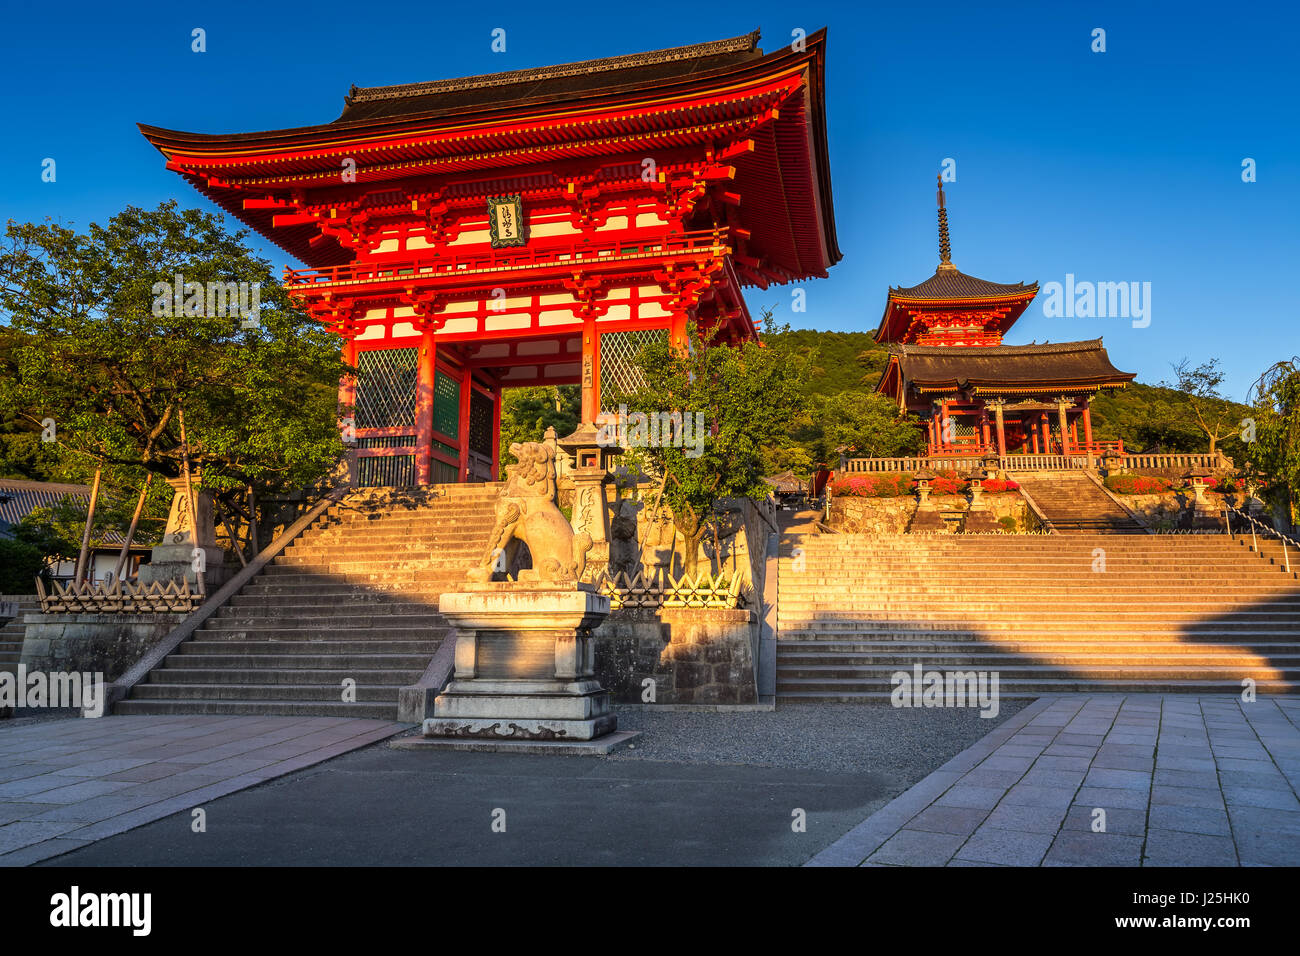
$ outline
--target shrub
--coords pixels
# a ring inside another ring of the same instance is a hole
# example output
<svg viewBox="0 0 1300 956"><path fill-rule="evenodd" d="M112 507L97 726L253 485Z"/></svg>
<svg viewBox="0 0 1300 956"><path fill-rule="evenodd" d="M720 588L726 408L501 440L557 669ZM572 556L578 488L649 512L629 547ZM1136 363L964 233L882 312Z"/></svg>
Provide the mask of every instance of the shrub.
<svg viewBox="0 0 1300 956"><path fill-rule="evenodd" d="M1125 474L1108 476L1104 481L1105 486L1114 493L1125 495L1150 494L1159 494L1172 490L1173 482L1164 478Z"/></svg>
<svg viewBox="0 0 1300 956"><path fill-rule="evenodd" d="M870 497L896 497L910 495L914 486L912 475L900 473L874 473L838 479L831 484L831 493L835 496Z"/></svg>
<svg viewBox="0 0 1300 956"><path fill-rule="evenodd" d="M997 494L1009 492L1018 490L1019 484L1013 480L1007 479L991 479L983 481L982 488L986 493Z"/></svg>
<svg viewBox="0 0 1300 956"><path fill-rule="evenodd" d="M33 593L35 588L34 582L37 575L42 572L45 564L44 556L39 549L29 544L6 537L0 537L0 593L15 594L26 594Z"/></svg>
<svg viewBox="0 0 1300 956"><path fill-rule="evenodd" d="M1003 531L1007 533L1014 533L1017 527L1017 523L1014 517L1007 515L1008 516L1003 516L998 519Z"/></svg>

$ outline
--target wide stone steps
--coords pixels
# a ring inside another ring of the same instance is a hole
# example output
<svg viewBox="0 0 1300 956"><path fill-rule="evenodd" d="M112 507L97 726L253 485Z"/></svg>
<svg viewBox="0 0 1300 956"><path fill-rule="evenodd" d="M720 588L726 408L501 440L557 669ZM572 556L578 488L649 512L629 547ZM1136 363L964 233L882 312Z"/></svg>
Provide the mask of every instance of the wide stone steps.
<svg viewBox="0 0 1300 956"><path fill-rule="evenodd" d="M136 697L133 692L132 697L117 703L113 708L113 713L126 715L159 714L163 715L192 714L240 716L323 716L391 720L395 719L396 705L388 700L369 702L344 703L338 700L303 700L281 699L271 700L181 699L149 699Z"/></svg>
<svg viewBox="0 0 1300 956"><path fill-rule="evenodd" d="M999 700L1034 698L1055 694L1135 694L1140 693L1163 694L1237 695L1243 691L1239 680L1153 680L1146 678L1130 680L1074 680L1063 678L1053 680L999 681L998 696ZM828 703L870 703L892 701L892 689L858 690L851 686L792 683L787 684L777 680L777 695L782 704L805 702ZM1257 681L1255 687L1256 693L1285 695L1300 692L1300 681Z"/></svg>
<svg viewBox="0 0 1300 956"><path fill-rule="evenodd" d="M322 625L293 626L293 622L260 622L255 626L247 625L229 628L201 628L195 632L195 637L204 640L249 641L279 640L283 641L328 639L332 635L344 633L354 641L375 641L432 638L436 641L449 631L444 619L436 616L435 623L427 625L414 624L407 626L386 622L377 626L372 622L348 626L332 627Z"/></svg>
<svg viewBox="0 0 1300 956"><path fill-rule="evenodd" d="M924 670L997 671L1001 696L1013 697L1062 692L1240 692L1242 678L1252 678L1261 693L1290 693L1300 688L1300 574L1282 574L1284 555L1251 551L1249 540L1221 535L1134 535L1079 534L1066 536L949 536L787 535L778 562L777 696L780 701L889 699L891 674L921 664ZM1094 571L1097 547L1104 550L1105 571Z"/></svg>
<svg viewBox="0 0 1300 956"><path fill-rule="evenodd" d="M948 645L941 650L931 649L891 653L886 647L876 651L804 652L778 649L778 657L791 673L812 670L821 671L854 672L864 668L885 667L895 669L920 663L927 669L935 668L972 667L998 668L1024 666L1029 662L1039 666L1067 665L1091 672L1098 667L1136 665L1145 667L1190 666L1221 668L1225 666L1271 666L1291 669L1300 667L1300 656L1292 648L1270 654L1258 650L1264 645L1253 645L1249 651L1242 648L1221 649L1211 653L1200 653L1199 649L1182 647L1178 652L1153 653L1147 648L1127 653L1091 648L1072 653L1057 650L1019 651L984 648L964 652L952 650Z"/></svg>
<svg viewBox="0 0 1300 956"><path fill-rule="evenodd" d="M417 657L426 654L425 664L438 648L437 641L400 639L392 640L336 640L325 639L314 641L304 648L303 641L268 640L264 641L221 641L194 639L182 644L168 659L193 656L291 658L301 667L343 655ZM266 662L267 667L281 666ZM303 652L311 652L306 658Z"/></svg>
<svg viewBox="0 0 1300 956"><path fill-rule="evenodd" d="M294 684L232 683L227 675L223 675L221 683L196 684L148 682L137 686L138 693L133 693L133 700L225 700L240 701L283 700L332 702L341 701L344 693L343 679L329 683ZM357 684L351 688L358 703L376 703L388 701L394 691L394 685L387 683L376 685Z"/></svg>
<svg viewBox="0 0 1300 956"><path fill-rule="evenodd" d="M326 513L171 654L114 709L119 713L281 714L396 718L398 690L417 681L451 630L436 609L440 595L464 582L466 569L483 553L493 524L495 486L435 495L411 490L355 494ZM342 702L344 680L355 680L356 703Z"/></svg>

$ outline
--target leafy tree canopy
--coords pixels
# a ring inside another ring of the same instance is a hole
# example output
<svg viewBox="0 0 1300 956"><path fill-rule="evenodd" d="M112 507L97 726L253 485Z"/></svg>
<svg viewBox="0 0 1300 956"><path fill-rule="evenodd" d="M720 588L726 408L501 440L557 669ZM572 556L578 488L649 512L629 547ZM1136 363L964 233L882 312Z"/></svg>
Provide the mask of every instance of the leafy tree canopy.
<svg viewBox="0 0 1300 956"><path fill-rule="evenodd" d="M686 543L686 572L694 574L699 544L717 521L713 506L718 499L766 496L770 488L761 480L766 470L765 448L787 438L790 422L802 406L808 361L794 349L765 348L752 341L736 346L714 344L704 329L691 325L686 348L676 348L665 338L647 345L635 359L646 384L630 393L607 395L609 404L625 403L629 411L629 434L636 445L636 414L682 413L693 431L678 442L633 446L625 460L662 481L662 497ZM769 315L764 318L768 334L778 333Z"/></svg>
<svg viewBox="0 0 1300 956"><path fill-rule="evenodd" d="M152 210L131 207L84 234L55 223L7 223L0 251L0 322L8 327L0 359L8 365L0 382L0 407L12 410L0 424L6 471L68 479L69 464L36 447L42 421L53 420L60 451L83 460L82 473L99 463L141 476L143 470L174 478L182 473L181 413L183 408L191 465L202 468L204 487L236 493L249 483L260 493L302 488L326 473L342 452L337 425L337 383L344 370L336 339L290 303L265 260L252 254L243 243L246 231L230 232L220 217L167 202ZM173 287L176 275L209 291L197 295L186 289L183 309L154 286ZM260 307L251 316L234 311L232 283L248 283L245 304L252 306L255 287Z"/></svg>

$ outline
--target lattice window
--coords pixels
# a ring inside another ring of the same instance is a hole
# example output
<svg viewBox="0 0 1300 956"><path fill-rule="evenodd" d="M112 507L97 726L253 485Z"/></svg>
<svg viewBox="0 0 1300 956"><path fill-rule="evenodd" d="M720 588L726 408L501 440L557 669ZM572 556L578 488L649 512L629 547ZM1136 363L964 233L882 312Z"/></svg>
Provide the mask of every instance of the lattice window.
<svg viewBox="0 0 1300 956"><path fill-rule="evenodd" d="M414 455L392 456L358 457L358 485L365 487L397 487L415 485L415 464Z"/></svg>
<svg viewBox="0 0 1300 956"><path fill-rule="evenodd" d="M469 429L469 448L473 452L491 459L493 452L492 442L494 418L494 401L476 390L471 393Z"/></svg>
<svg viewBox="0 0 1300 956"><path fill-rule="evenodd" d="M459 439L459 412L461 383L438 370L435 377L433 416L433 426L435 430L453 439Z"/></svg>
<svg viewBox="0 0 1300 956"><path fill-rule="evenodd" d="M409 435L366 437L357 438L356 446L360 449L393 448L414 445L416 440L415 435Z"/></svg>
<svg viewBox="0 0 1300 956"><path fill-rule="evenodd" d="M359 353L357 361L358 373L355 418L356 428L411 426L415 421L415 403L418 372L418 354L415 348L371 350Z"/></svg>
<svg viewBox="0 0 1300 956"><path fill-rule="evenodd" d="M628 393L637 390L646 384L644 375L634 361L645 345L666 340L667 330L654 329L603 333L600 343L600 381L604 410L611 410L610 402L619 392Z"/></svg>

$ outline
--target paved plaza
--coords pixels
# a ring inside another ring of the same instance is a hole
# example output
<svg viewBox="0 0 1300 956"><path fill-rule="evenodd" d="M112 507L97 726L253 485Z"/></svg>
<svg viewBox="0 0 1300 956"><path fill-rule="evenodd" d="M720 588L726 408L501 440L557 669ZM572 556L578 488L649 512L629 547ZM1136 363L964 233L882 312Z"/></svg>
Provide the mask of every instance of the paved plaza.
<svg viewBox="0 0 1300 956"><path fill-rule="evenodd" d="M112 716L93 719L48 719L16 721L12 727L0 722L0 865L23 865L52 857L331 758L400 732L405 726L390 721L311 717L232 717L194 716Z"/></svg>
<svg viewBox="0 0 1300 956"><path fill-rule="evenodd" d="M812 860L810 865L925 866L1295 866L1300 860L1300 699L1267 697L1247 704L1234 697L1134 695L1125 697L1070 696L1040 699L863 822Z"/></svg>
<svg viewBox="0 0 1300 956"><path fill-rule="evenodd" d="M843 705L793 705L774 712L718 713L622 710L620 726L641 731L633 746L606 757L561 757L494 753L410 752L390 748L386 739L408 728L392 722L340 718L111 716L96 720L52 719L0 725L0 864L107 865L666 865L1075 866L1295 865L1300 859L1300 698L1265 698L1248 705L1234 697L1069 695L1008 704L999 720L980 720L974 711ZM203 806L208 829L196 834L189 814ZM491 826L499 809L509 821L504 833Z"/></svg>

